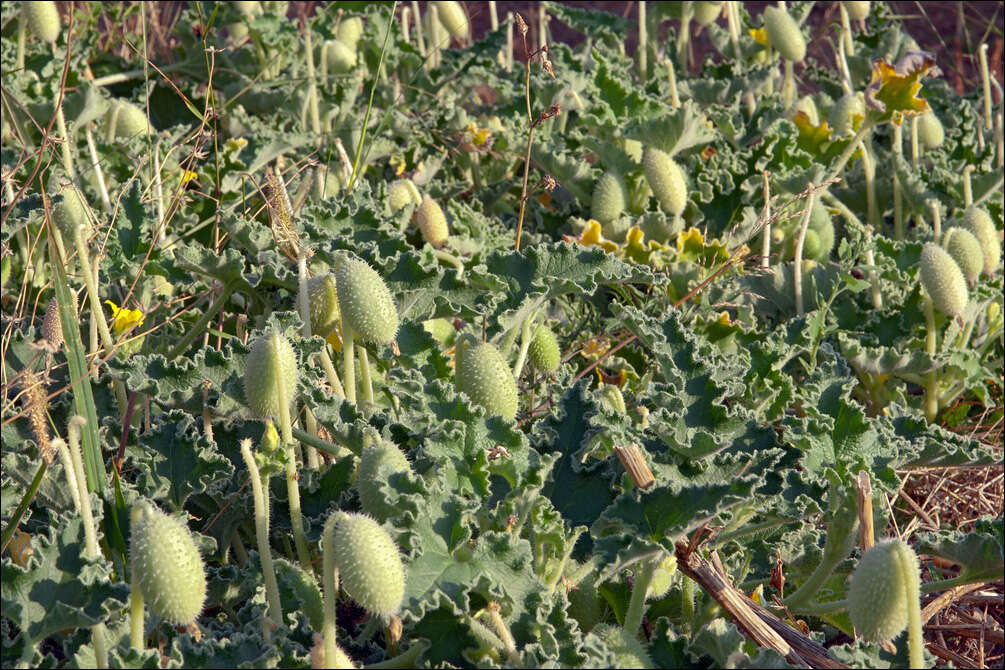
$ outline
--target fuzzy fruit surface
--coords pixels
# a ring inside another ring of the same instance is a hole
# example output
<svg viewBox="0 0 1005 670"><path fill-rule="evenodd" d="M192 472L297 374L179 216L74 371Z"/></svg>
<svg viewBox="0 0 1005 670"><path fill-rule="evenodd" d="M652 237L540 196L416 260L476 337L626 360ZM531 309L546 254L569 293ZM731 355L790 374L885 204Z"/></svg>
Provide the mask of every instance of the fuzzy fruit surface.
<svg viewBox="0 0 1005 670"><path fill-rule="evenodd" d="M427 194L423 198L421 203L415 213L415 220L424 240L435 248L440 248L445 244L448 238L448 227L445 215L439 205Z"/></svg>
<svg viewBox="0 0 1005 670"><path fill-rule="evenodd" d="M360 459L356 476L355 484L363 510L381 522L396 515L398 511L395 506L389 503L381 493L378 486L378 477L385 482L388 475L412 471L409 462L395 444L382 440L378 444L365 448Z"/></svg>
<svg viewBox="0 0 1005 670"><path fill-rule="evenodd" d="M561 359L561 351L556 336L550 328L543 325L538 327L528 349L528 359L531 365L535 370L547 374L554 372L558 369Z"/></svg>
<svg viewBox="0 0 1005 670"><path fill-rule="evenodd" d="M87 214L87 205L79 191L71 185L64 188L60 191L61 199L55 206L53 212L53 219L67 244L71 244L77 227L83 225L86 239L89 235L90 226Z"/></svg>
<svg viewBox="0 0 1005 670"><path fill-rule="evenodd" d="M973 285L979 276L984 266L984 255L980 243L972 233L962 228L951 227L946 232L944 239L943 246L960 268L966 278L968 285Z"/></svg>
<svg viewBox="0 0 1005 670"><path fill-rule="evenodd" d="M848 93L840 98L832 107L828 117L828 124L840 135L846 135L855 133L855 121L864 119L866 112L864 98L861 93Z"/></svg>
<svg viewBox="0 0 1005 670"><path fill-rule="evenodd" d="M439 20L447 31L453 38L462 40L467 38L469 31L469 23L468 18L459 2L453 1L438 1L434 3L437 7Z"/></svg>
<svg viewBox="0 0 1005 670"><path fill-rule="evenodd" d="M794 62L802 62L806 54L806 43L800 28L796 22L786 10L773 6L769 6L764 9L763 18L764 28L771 46L785 58Z"/></svg>
<svg viewBox="0 0 1005 670"><path fill-rule="evenodd" d="M336 525L334 535L335 557L343 587L350 597L372 614L387 616L397 613L404 595L405 574L398 548L387 531L371 517L355 513L342 515Z"/></svg>
<svg viewBox="0 0 1005 670"><path fill-rule="evenodd" d="M480 342L472 335L467 334L458 339L456 349L455 387L457 391L465 393L473 402L485 408L489 414L498 414L507 419L514 419L518 405L518 391L513 374L502 355L492 344Z"/></svg>
<svg viewBox="0 0 1005 670"><path fill-rule="evenodd" d="M682 170L676 162L667 154L661 150L646 146L643 156L643 165L646 178L653 193L660 204L661 209L670 214L679 215L683 212L687 202L687 189Z"/></svg>
<svg viewBox="0 0 1005 670"><path fill-rule="evenodd" d="M204 563L189 529L178 520L167 515L150 505L145 505L140 522L132 527L130 543L130 567L148 606L159 616L175 624L185 624L194 620L202 610L207 595L207 585Z"/></svg>
<svg viewBox="0 0 1005 670"><path fill-rule="evenodd" d="M693 3L694 20L701 26L707 26L716 20L721 13L722 7L724 3L721 1L699 1Z"/></svg>
<svg viewBox="0 0 1005 670"><path fill-rule="evenodd" d="M254 342L245 364L245 395L249 406L256 415L278 420L280 416L280 398L284 398L287 403L293 403L298 375L296 355L289 341L278 332L270 331L261 336Z"/></svg>
<svg viewBox="0 0 1005 670"><path fill-rule="evenodd" d="M327 61L327 66L330 72L337 74L344 74L349 72L357 65L357 58L355 50L341 40L329 40L325 45L325 49Z"/></svg>
<svg viewBox="0 0 1005 670"><path fill-rule="evenodd" d="M945 135L943 126L937 116L931 110L918 117L918 135L919 139L926 148L933 149L942 145Z"/></svg>
<svg viewBox="0 0 1005 670"><path fill-rule="evenodd" d="M337 295L336 280L332 274L327 273L310 278L307 283L308 302L309 308L312 334L326 338L334 331L340 316Z"/></svg>
<svg viewBox="0 0 1005 670"><path fill-rule="evenodd" d="M909 594L918 592L920 585L920 570L917 556L907 544L899 540L893 540L878 543L863 554L851 578L848 593L848 612L857 632L867 640L878 642L892 640L908 626L909 608L919 606L918 602L910 602Z"/></svg>
<svg viewBox="0 0 1005 670"><path fill-rule="evenodd" d="M932 243L927 243L923 249L919 260L921 282L936 308L945 314L952 316L959 316L965 308L969 299L966 281L962 271L947 251Z"/></svg>
<svg viewBox="0 0 1005 670"><path fill-rule="evenodd" d="M967 208L963 217L963 227L971 232L980 244L983 254L983 270L986 275L994 275L1001 261L1001 249L995 225L987 211L974 205Z"/></svg>
<svg viewBox="0 0 1005 670"><path fill-rule="evenodd" d="M612 171L608 171L599 178L595 186L592 197L591 217L602 224L606 224L620 216L624 212L628 199L627 187L621 176Z"/></svg>
<svg viewBox="0 0 1005 670"><path fill-rule="evenodd" d="M61 22L55 2L36 1L22 3L28 26L29 33L46 42L53 42L58 38L61 28Z"/></svg>
<svg viewBox="0 0 1005 670"><path fill-rule="evenodd" d="M335 274L339 306L343 323L343 331L349 327L355 336L362 341L377 344L390 343L396 336L399 324L397 310L389 289L379 274L364 261L343 257L336 265Z"/></svg>
<svg viewBox="0 0 1005 670"><path fill-rule="evenodd" d="M363 31L363 23L361 17L349 17L343 19L339 24L336 30L336 38L350 48L355 51Z"/></svg>
<svg viewBox="0 0 1005 670"><path fill-rule="evenodd" d="M107 114L106 122L113 125L113 136L117 138L132 137L145 133L149 126L148 120L144 112L136 106L126 101L118 100L112 103Z"/></svg>

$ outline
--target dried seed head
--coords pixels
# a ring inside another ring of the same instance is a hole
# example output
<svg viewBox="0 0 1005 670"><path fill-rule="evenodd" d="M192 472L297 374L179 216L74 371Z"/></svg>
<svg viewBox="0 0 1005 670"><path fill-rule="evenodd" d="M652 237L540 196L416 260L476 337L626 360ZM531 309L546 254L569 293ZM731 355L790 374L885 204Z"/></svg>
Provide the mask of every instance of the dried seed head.
<svg viewBox="0 0 1005 670"><path fill-rule="evenodd" d="M64 342L62 326L58 302L54 296L48 304L43 321L43 325L42 330L47 348L50 352L55 352L61 347ZM70 294L72 296L74 313L76 314L78 305L76 293L71 291Z"/></svg>
<svg viewBox="0 0 1005 670"><path fill-rule="evenodd" d="M517 28L521 35L526 36L529 30L527 25L521 14L519 12L515 13L515 17Z"/></svg>
<svg viewBox="0 0 1005 670"><path fill-rule="evenodd" d="M40 377L27 367L22 374L20 383L24 391L24 401L30 426L39 449L39 454L47 463L51 464L57 450L51 445L48 424L46 416L47 405L45 385Z"/></svg>

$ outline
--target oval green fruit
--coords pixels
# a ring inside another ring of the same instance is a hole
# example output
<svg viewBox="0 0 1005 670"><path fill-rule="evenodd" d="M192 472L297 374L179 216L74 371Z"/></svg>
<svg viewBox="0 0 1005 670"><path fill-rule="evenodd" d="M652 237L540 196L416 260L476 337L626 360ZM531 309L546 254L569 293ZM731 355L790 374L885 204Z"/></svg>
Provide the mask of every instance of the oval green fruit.
<svg viewBox="0 0 1005 670"><path fill-rule="evenodd" d="M312 277L307 281L307 292L312 334L327 338L335 329L339 321L340 316L335 277L329 273Z"/></svg>
<svg viewBox="0 0 1005 670"><path fill-rule="evenodd" d="M944 141L945 135L943 126L937 116L931 111L922 114L918 118L918 138L926 148L933 149L942 145Z"/></svg>
<svg viewBox="0 0 1005 670"><path fill-rule="evenodd" d="M676 555L668 553L655 568L646 595L646 600L654 600L662 598L669 592L676 574L677 564Z"/></svg>
<svg viewBox="0 0 1005 670"><path fill-rule="evenodd" d="M468 18L459 2L453 1L435 1L440 22L451 36L456 39L463 40L468 37L470 25Z"/></svg>
<svg viewBox="0 0 1005 670"><path fill-rule="evenodd" d="M364 448L357 469L355 484L363 510L381 522L398 514L398 510L384 498L377 486L378 477L385 478L392 474L410 472L411 468L407 459L396 445L381 439L377 444Z"/></svg>
<svg viewBox="0 0 1005 670"><path fill-rule="evenodd" d="M971 287L976 281L983 269L984 255L980 243L972 233L961 228L952 227L947 230L943 240L943 246L961 269L967 282Z"/></svg>
<svg viewBox="0 0 1005 670"><path fill-rule="evenodd" d="M949 254L942 248L929 242L923 248L919 262L921 282L925 290L931 298L935 307L949 316L960 316L967 305L969 299L966 280L960 268Z"/></svg>
<svg viewBox="0 0 1005 670"><path fill-rule="evenodd" d="M393 213L398 211L410 204L418 205L422 202L422 198L414 184L410 179L405 178L396 180L389 185L387 191L387 203Z"/></svg>
<svg viewBox="0 0 1005 670"><path fill-rule="evenodd" d="M131 527L130 550L130 567L133 572L133 577L150 609L159 616L174 624L186 624L193 621L201 611L206 600L207 586L204 563L189 529L179 521L146 503L139 503L144 510L138 521Z"/></svg>
<svg viewBox="0 0 1005 670"><path fill-rule="evenodd" d="M871 2L867 0L849 0L842 3L846 10L850 19L860 21L866 19L870 11Z"/></svg>
<svg viewBox="0 0 1005 670"><path fill-rule="evenodd" d="M435 248L441 248L448 240L448 227L445 215L439 205L427 194L423 198L414 215L415 221L425 241Z"/></svg>
<svg viewBox="0 0 1005 670"><path fill-rule="evenodd" d="M67 244L72 244L77 226L85 226L83 231L85 240L89 236L90 226L88 214L89 208L82 195L74 185L68 185L59 191L60 198L55 204L53 211L53 220Z"/></svg>
<svg viewBox="0 0 1005 670"><path fill-rule="evenodd" d="M324 46L324 51L326 55L327 65L329 72L337 74L345 74L356 68L357 60L356 50L340 40L335 39L327 41Z"/></svg>
<svg viewBox="0 0 1005 670"><path fill-rule="evenodd" d="M716 20L720 15L724 2L720 1L699 1L693 3L693 13L694 19L700 26L707 26Z"/></svg>
<svg viewBox="0 0 1005 670"><path fill-rule="evenodd" d="M22 7L27 23L29 32L33 35L46 42L54 42L58 37L61 31L61 20L55 2L42 1L22 2Z"/></svg>
<svg viewBox="0 0 1005 670"><path fill-rule="evenodd" d="M994 275L1001 261L1001 248L996 227L987 211L973 204L965 210L962 221L963 227L971 232L980 244L983 254L983 270L986 275Z"/></svg>
<svg viewBox="0 0 1005 670"><path fill-rule="evenodd" d="M353 17L343 18L336 31L336 39L355 51L358 45L359 40L363 32L363 23L361 17Z"/></svg>
<svg viewBox="0 0 1005 670"><path fill-rule="evenodd" d="M780 53L782 57L794 62L802 62L806 54L806 43L799 26L787 11L775 6L766 6L763 15L763 22L768 40L773 48Z"/></svg>
<svg viewBox="0 0 1005 670"><path fill-rule="evenodd" d="M393 341L397 333L399 322L395 304L387 285L378 273L363 261L343 256L336 264L335 273L339 306L344 329L350 328L356 337L362 341L377 344L389 343Z"/></svg>
<svg viewBox="0 0 1005 670"><path fill-rule="evenodd" d="M820 125L818 109L812 97L808 95L802 97L795 101L786 113L787 118L793 118L799 112L806 114L808 120L811 125L815 127Z"/></svg>
<svg viewBox="0 0 1005 670"><path fill-rule="evenodd" d="M613 171L607 171L599 178L595 186L592 197L591 217L602 224L606 224L621 216L625 209L628 198L627 188L622 177Z"/></svg>
<svg viewBox="0 0 1005 670"><path fill-rule="evenodd" d="M138 107L128 102L121 100L114 100L111 105L106 115L106 121L110 130L110 135L114 138L127 138L146 133L150 126L145 113Z"/></svg>
<svg viewBox="0 0 1005 670"><path fill-rule="evenodd" d="M251 409L257 416L279 420L281 407L281 398L291 405L295 397L298 371L296 355L289 341L277 331L269 331L261 336L255 341L245 362L244 386L246 399Z"/></svg>
<svg viewBox="0 0 1005 670"><path fill-rule="evenodd" d="M667 154L661 150L646 146L643 156L643 165L646 178L653 193L665 212L675 215L680 215L684 210L687 203L687 188L683 172L677 163Z"/></svg>
<svg viewBox="0 0 1005 670"><path fill-rule="evenodd" d="M830 112L828 118L828 123L835 132L840 136L851 134L855 132L856 118L860 121L865 118L866 110L863 94L859 93L848 93L837 100Z"/></svg>
<svg viewBox="0 0 1005 670"><path fill-rule="evenodd" d="M472 335L466 334L458 338L456 345L455 387L458 392L464 393L476 404L485 408L490 415L498 414L507 419L515 418L518 405L518 392L516 382L510 369L502 355L492 344L480 342Z"/></svg>
<svg viewBox="0 0 1005 670"><path fill-rule="evenodd" d="M561 351L556 336L550 328L542 324L537 329L530 343L528 350L528 360L532 368L545 374L553 373L558 369L561 359Z"/></svg>
<svg viewBox="0 0 1005 670"><path fill-rule="evenodd" d="M891 540L878 543L863 554L851 578L847 596L848 612L857 632L869 641L880 642L891 640L897 636L907 627L910 608L919 608L920 571L918 559L914 551L901 540Z"/></svg>
<svg viewBox="0 0 1005 670"><path fill-rule="evenodd" d="M371 517L361 514L340 514L334 531L335 560L345 592L370 613L381 616L391 616L399 610L404 596L405 575L399 551L389 533Z"/></svg>

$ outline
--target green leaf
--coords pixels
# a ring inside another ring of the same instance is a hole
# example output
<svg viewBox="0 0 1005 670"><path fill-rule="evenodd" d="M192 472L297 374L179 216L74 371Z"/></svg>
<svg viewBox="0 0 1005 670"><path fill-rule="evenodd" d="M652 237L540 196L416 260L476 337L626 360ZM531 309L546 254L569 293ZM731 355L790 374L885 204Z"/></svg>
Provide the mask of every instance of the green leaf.
<svg viewBox="0 0 1005 670"><path fill-rule="evenodd" d="M687 100L677 110L643 121L637 121L625 128L625 136L639 141L643 144L659 149L673 156L692 148L710 142L716 138L716 133L710 126L711 124L693 101Z"/></svg>

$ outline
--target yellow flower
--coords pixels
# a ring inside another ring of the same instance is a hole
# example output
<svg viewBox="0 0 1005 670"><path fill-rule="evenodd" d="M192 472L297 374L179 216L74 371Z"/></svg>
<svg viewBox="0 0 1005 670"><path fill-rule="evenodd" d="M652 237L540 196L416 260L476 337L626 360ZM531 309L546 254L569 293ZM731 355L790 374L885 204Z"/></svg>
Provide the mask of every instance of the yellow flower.
<svg viewBox="0 0 1005 670"><path fill-rule="evenodd" d="M116 335L120 335L125 332L143 323L145 316L141 310L132 310L118 307L115 303L110 300L105 300L106 304L112 308L114 321L113 326Z"/></svg>
<svg viewBox="0 0 1005 670"><path fill-rule="evenodd" d="M756 43L764 46L768 46L768 40L766 32L764 28L757 28L755 29L750 29L749 33Z"/></svg>
<svg viewBox="0 0 1005 670"><path fill-rule="evenodd" d="M605 251L609 253L619 250L617 244L603 237L602 228L601 224L595 220L592 219L588 221L587 226L579 236L563 236L564 241L577 242L586 246L599 246Z"/></svg>
<svg viewBox="0 0 1005 670"><path fill-rule="evenodd" d="M336 352L342 352L341 323L337 323L335 329L327 336L326 341L333 347Z"/></svg>
<svg viewBox="0 0 1005 670"><path fill-rule="evenodd" d="M239 151L248 145L248 140L242 137L231 138L226 141L225 150L228 152L235 152Z"/></svg>

